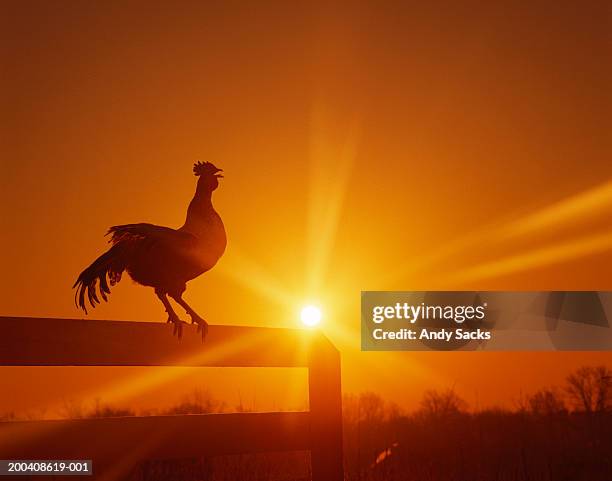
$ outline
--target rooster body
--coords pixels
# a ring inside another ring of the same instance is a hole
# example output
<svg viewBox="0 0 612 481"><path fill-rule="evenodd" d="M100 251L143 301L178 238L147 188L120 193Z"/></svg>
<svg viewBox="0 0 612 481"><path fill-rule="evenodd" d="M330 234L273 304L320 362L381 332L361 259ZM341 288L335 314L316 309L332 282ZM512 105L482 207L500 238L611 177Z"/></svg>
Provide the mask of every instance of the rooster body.
<svg viewBox="0 0 612 481"><path fill-rule="evenodd" d="M168 296L181 305L190 316L193 323L197 323L204 337L208 325L182 298L187 282L199 276L213 267L225 251L227 240L223 222L212 204L212 192L217 188L221 170L208 162L194 164L194 174L199 177L196 192L188 208L186 221L181 228L175 229L144 223L120 225L111 227L108 232L112 246L80 274L74 285L76 289L75 303L87 313L85 295L93 308L99 303L98 292L105 302L111 287L119 281L125 270L136 283L152 287L168 313L168 322L174 322L175 333L182 334L182 323L169 302Z"/></svg>

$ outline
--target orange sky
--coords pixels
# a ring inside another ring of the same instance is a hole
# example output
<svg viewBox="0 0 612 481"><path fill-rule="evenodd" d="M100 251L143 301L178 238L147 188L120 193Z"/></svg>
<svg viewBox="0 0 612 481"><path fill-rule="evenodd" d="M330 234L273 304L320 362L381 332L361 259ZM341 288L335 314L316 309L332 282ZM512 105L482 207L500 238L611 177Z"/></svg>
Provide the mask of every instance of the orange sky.
<svg viewBox="0 0 612 481"><path fill-rule="evenodd" d="M609 354L359 353L359 290L460 289L612 289L612 212L610 16L603 2L428 3L416 6L391 2L319 3L268 2L247 5L243 2L145 3L20 2L8 8L0 29L3 70L3 146L0 203L2 238L1 315L79 317L70 288L77 274L105 248L104 233L109 225L140 221L179 227L196 184L190 168L195 160L211 160L227 173L213 199L229 234L228 251L215 269L189 284L186 297L211 323L296 326L296 312L304 300L319 299L326 311L325 330L344 353L344 386L347 391L374 390L403 405L412 406L425 388L453 385L473 404L504 403L543 384L559 383L572 368L583 363L612 362ZM0 409L47 410L66 399L99 397L146 406L170 402L193 387L206 385L232 403L245 398L260 408L300 404L285 398L281 379L296 377L282 372L245 379L212 370L192 372L122 397L116 388L126 376L140 376L144 370L106 369L67 369L0 368ZM92 318L164 321L166 315L151 290L133 285L127 278L112 292L111 301L89 314Z"/></svg>

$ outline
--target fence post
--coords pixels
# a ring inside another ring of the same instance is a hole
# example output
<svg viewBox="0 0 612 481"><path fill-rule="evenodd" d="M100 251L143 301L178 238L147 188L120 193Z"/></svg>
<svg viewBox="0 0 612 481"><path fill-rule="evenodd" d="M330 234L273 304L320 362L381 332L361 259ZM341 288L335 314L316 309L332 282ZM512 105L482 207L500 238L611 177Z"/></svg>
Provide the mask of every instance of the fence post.
<svg viewBox="0 0 612 481"><path fill-rule="evenodd" d="M317 340L313 340L314 344L310 351L309 368L309 398L311 418L311 453L312 481L343 481L344 475L343 461L342 410L340 355L336 348L324 337L320 336Z"/></svg>

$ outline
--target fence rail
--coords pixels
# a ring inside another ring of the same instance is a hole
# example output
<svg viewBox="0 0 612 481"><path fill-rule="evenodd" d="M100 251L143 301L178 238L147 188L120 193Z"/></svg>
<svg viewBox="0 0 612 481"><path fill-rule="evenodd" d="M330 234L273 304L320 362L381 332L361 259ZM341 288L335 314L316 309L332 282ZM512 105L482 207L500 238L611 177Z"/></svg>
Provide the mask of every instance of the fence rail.
<svg viewBox="0 0 612 481"><path fill-rule="evenodd" d="M135 417L99 419L0 422L0 459L93 459L95 478L116 479L140 462L149 459L164 459L275 451L311 450L312 481L343 481L340 354L326 337L315 331L229 326L211 326L204 344L195 328L187 327L180 342L171 335L172 327L161 323L38 318L0 317L0 366L192 366L237 367L308 367L310 411L294 413L245 413Z"/></svg>

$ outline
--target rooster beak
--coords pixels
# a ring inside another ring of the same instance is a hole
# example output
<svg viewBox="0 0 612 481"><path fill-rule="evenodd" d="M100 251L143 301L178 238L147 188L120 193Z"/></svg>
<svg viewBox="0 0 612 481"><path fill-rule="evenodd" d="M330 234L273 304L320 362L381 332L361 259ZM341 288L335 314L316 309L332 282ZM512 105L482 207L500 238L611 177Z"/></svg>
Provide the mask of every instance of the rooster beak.
<svg viewBox="0 0 612 481"><path fill-rule="evenodd" d="M223 178L224 176L222 174L216 173L215 176L215 177L219 178ZM216 172L223 172L223 171L224 170L220 169Z"/></svg>

